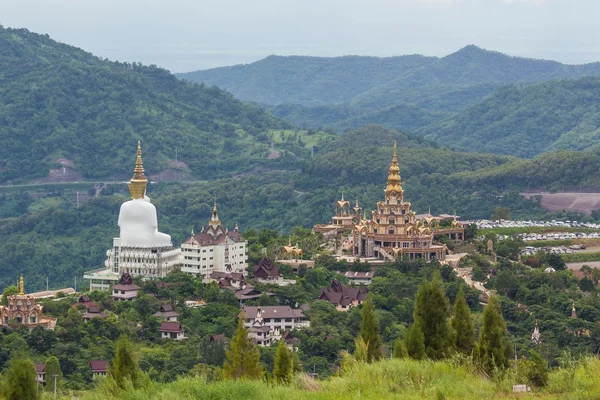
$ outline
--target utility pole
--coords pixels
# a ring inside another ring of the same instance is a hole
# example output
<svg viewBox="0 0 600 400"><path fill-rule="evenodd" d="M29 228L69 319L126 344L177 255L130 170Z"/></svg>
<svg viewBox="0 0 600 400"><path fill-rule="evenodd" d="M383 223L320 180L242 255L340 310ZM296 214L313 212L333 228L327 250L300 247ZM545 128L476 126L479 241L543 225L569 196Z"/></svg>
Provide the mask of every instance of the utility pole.
<svg viewBox="0 0 600 400"><path fill-rule="evenodd" d="M75 286L74 289L76 293L77 291L77 278L75 275Z"/></svg>
<svg viewBox="0 0 600 400"><path fill-rule="evenodd" d="M57 379L58 375L56 374L52 376L54 376L54 400L58 399L57 398Z"/></svg>
<svg viewBox="0 0 600 400"><path fill-rule="evenodd" d="M47 291L49 291L49 289L48 276L46 280L47 282Z"/></svg>
<svg viewBox="0 0 600 400"><path fill-rule="evenodd" d="M78 210L79 206L79 191L77 191L76 194L76 207Z"/></svg>

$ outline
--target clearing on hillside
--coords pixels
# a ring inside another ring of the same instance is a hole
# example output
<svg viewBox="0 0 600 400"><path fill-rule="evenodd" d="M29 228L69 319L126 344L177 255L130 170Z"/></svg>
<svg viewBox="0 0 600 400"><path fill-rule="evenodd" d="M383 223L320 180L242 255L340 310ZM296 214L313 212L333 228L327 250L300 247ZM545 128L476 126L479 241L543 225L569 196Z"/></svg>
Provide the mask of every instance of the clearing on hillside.
<svg viewBox="0 0 600 400"><path fill-rule="evenodd" d="M528 198L536 196L542 196L541 206L551 211L555 211L563 209L578 211L589 215L594 210L600 209L600 193L573 193L566 192L564 193L521 193L523 196Z"/></svg>

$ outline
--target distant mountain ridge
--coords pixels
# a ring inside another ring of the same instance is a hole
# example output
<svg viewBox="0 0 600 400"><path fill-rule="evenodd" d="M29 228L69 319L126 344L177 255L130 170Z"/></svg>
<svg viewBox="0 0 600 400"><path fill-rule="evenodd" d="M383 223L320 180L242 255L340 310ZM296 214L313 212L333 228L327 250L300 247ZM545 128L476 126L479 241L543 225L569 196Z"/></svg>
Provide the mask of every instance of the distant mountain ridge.
<svg viewBox="0 0 600 400"><path fill-rule="evenodd" d="M580 65L567 65L552 61L515 57L469 45L443 58L412 55L383 58L355 56L335 57L331 58L298 56L270 56L254 63L183 73L176 76L192 81L220 87L245 100L272 105L287 103L308 106L348 103L353 106L374 107L384 107L402 103L418 104L424 93L443 93L452 88L457 89L464 85L501 84L516 82L534 82L560 78L574 78L591 75L600 75L600 63ZM490 86L489 94L496 87Z"/></svg>
<svg viewBox="0 0 600 400"><path fill-rule="evenodd" d="M179 77L223 88L246 99L262 104L274 114L299 126L329 127L340 132L367 124L377 124L394 129L419 133L439 142L464 150L532 157L541 153L557 150L583 150L600 145L600 112L595 92L599 87L594 77L600 77L600 62L581 65L567 65L554 61L515 57L469 45L445 57L408 56L381 58L352 56L332 58L272 56L252 64L180 74Z"/></svg>

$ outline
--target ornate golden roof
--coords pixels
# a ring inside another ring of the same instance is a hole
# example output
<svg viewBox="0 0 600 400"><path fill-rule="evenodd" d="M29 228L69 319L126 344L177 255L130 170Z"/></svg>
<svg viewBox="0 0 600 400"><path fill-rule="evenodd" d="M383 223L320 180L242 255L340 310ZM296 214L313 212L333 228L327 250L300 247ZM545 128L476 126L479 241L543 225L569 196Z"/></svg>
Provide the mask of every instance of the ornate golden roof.
<svg viewBox="0 0 600 400"><path fill-rule="evenodd" d="M130 181L128 185L129 189L132 199L143 199L146 191L146 187L148 181L144 174L144 170L143 165L141 154L141 143L142 142L138 141L137 155L136 164L134 170L134 174Z"/></svg>
<svg viewBox="0 0 600 400"><path fill-rule="evenodd" d="M400 170L397 158L397 145L395 140L394 144L392 162L389 168L389 172L387 181L387 185L385 191L386 196L399 196L401 201L403 194L403 190L401 184Z"/></svg>

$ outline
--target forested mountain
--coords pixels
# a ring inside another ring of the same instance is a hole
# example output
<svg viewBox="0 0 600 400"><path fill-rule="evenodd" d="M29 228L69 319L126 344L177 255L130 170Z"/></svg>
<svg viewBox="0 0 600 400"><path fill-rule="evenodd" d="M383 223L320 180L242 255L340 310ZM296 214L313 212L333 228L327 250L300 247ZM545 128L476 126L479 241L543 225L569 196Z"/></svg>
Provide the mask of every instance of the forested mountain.
<svg viewBox="0 0 600 400"><path fill-rule="evenodd" d="M384 58L351 56L330 58L293 56L271 56L253 63L186 73L177 76L191 81L218 86L245 100L274 105L286 103L310 106L348 103L373 109L404 103L412 103L435 109L459 109L487 95L500 84L512 82L533 82L559 78L569 78L600 74L600 63L577 66L567 65L552 61L538 60L507 56L501 53L485 50L471 45L442 58L415 55ZM437 102L431 102L437 97L442 99ZM463 93L458 96L450 93Z"/></svg>
<svg viewBox="0 0 600 400"><path fill-rule="evenodd" d="M178 152L179 167L200 178L243 171L260 165L282 167L293 165L292 159L269 160L269 130L289 127L287 123L277 119L256 106L242 103L230 94L214 87L209 88L177 79L167 71L156 67L114 62L101 59L77 48L55 42L46 35L35 34L23 29L0 29L0 182L24 180L47 177L50 169L63 166L74 171L75 175L85 179L100 179L129 176L136 141L142 139L148 171L152 174L174 166L176 148ZM290 145L290 155L306 149Z"/></svg>
<svg viewBox="0 0 600 400"><path fill-rule="evenodd" d="M254 63L180 74L182 78L223 88L242 98L263 104L274 114L299 126L329 128L340 132L373 123L396 129L422 132L442 142L468 150L485 151L530 157L545 151L561 149L583 149L595 144L593 104L581 105L593 98L594 81L583 79L578 83L570 84L560 80L600 75L600 63L581 65L566 65L559 62L513 57L470 45L443 58L412 56L384 58L362 57L342 57L332 58L272 56ZM547 85L534 84L530 89L525 85L548 80Z"/></svg>
<svg viewBox="0 0 600 400"><path fill-rule="evenodd" d="M431 139L464 149L525 157L531 157L544 152L569 149L580 150L598 147L600 143L600 77L587 77L574 80L568 79L551 81L528 85L509 85L495 92L480 103L456 115L422 129L421 132Z"/></svg>
<svg viewBox="0 0 600 400"><path fill-rule="evenodd" d="M299 56L277 56L273 55L253 63L178 74L179 77L195 82L218 86L232 93L239 99L274 105L285 103L301 104L309 106L344 103L375 86L383 85L416 68L436 62L436 58L414 55L384 58L355 56L336 57L332 58Z"/></svg>

